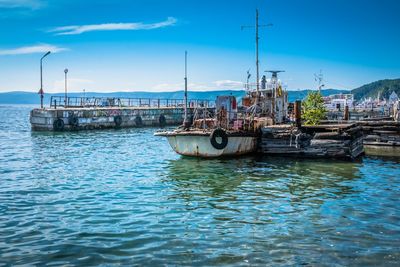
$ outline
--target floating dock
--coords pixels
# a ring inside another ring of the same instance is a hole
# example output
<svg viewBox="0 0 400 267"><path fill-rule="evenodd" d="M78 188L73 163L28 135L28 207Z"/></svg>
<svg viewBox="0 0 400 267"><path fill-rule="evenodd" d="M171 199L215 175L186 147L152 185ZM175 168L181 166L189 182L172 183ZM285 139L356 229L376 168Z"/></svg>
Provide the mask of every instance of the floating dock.
<svg viewBox="0 0 400 267"><path fill-rule="evenodd" d="M66 99L63 97L51 97L50 108L42 108L33 109L30 114L30 122L33 131L61 131L84 130L111 128L134 127L163 127L171 125L179 125L183 123L184 115L184 99L165 99L131 98L105 98L69 97ZM214 106L213 101L203 100L189 100L187 112L189 118L193 116L194 110L198 107L204 107L208 108L210 112L214 112Z"/></svg>
<svg viewBox="0 0 400 267"><path fill-rule="evenodd" d="M293 125L275 125L263 127L259 145L259 152L268 155L276 155L296 157L317 158L355 159L364 153L366 155L400 157L400 123L392 120L371 120L364 121L350 121L346 122L330 121L325 121L323 125L313 126L303 126L297 127Z"/></svg>
<svg viewBox="0 0 400 267"><path fill-rule="evenodd" d="M264 154L314 158L327 158L350 159L355 159L363 153L363 137L361 127L354 123L347 124L334 124L314 126L303 126L297 127L289 125L276 125L263 127L261 140L259 148L260 152Z"/></svg>
<svg viewBox="0 0 400 267"><path fill-rule="evenodd" d="M396 121L380 120L382 121L360 121L359 123L363 129L364 137L363 143L366 155L371 155L394 156L400 156L400 122Z"/></svg>

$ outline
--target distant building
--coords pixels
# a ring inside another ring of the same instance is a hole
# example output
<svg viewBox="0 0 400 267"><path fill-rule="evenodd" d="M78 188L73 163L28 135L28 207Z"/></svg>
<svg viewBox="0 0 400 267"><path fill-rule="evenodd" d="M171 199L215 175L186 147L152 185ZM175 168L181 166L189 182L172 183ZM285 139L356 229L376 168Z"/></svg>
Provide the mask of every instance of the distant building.
<svg viewBox="0 0 400 267"><path fill-rule="evenodd" d="M347 105L349 108L353 108L354 106L354 95L352 94L335 94L325 97L324 96L325 105L328 110L335 110L339 109L343 110Z"/></svg>
<svg viewBox="0 0 400 267"><path fill-rule="evenodd" d="M388 99L390 104L393 104L399 100L399 98L397 94L393 91L389 97L389 99Z"/></svg>

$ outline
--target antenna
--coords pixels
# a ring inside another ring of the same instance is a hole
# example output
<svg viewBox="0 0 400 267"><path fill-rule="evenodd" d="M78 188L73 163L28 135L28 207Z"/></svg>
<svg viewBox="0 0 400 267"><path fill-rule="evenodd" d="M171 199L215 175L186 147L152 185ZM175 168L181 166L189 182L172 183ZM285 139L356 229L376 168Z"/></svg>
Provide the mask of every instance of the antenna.
<svg viewBox="0 0 400 267"><path fill-rule="evenodd" d="M251 89L249 87L249 80L251 76L250 71L250 69L248 69L247 72L246 87L247 90Z"/></svg>
<svg viewBox="0 0 400 267"><path fill-rule="evenodd" d="M256 15L255 26L241 26L241 30L245 29L246 28L255 28L255 36L256 56L256 85L257 93L256 100L256 104L258 103L259 91L259 38L259 27L265 27L274 26L271 24L263 25L259 25L259 21L258 23L259 17L259 13L257 8L256 10Z"/></svg>
<svg viewBox="0 0 400 267"><path fill-rule="evenodd" d="M325 85L323 82L323 76L322 71L321 69L319 74L314 74L315 80L316 81L318 82L318 90L321 91L322 87L326 86Z"/></svg>
<svg viewBox="0 0 400 267"><path fill-rule="evenodd" d="M278 79L277 77L278 73L285 72L284 70L268 70L264 72L269 72L273 75L271 76L272 88L272 94L273 96L271 100L272 108L272 112L271 114L274 120L275 120L276 105L275 101L277 94L277 87Z"/></svg>
<svg viewBox="0 0 400 267"><path fill-rule="evenodd" d="M286 72L283 70L268 70L264 72L268 72L272 73L272 78L277 78L277 74L282 72Z"/></svg>

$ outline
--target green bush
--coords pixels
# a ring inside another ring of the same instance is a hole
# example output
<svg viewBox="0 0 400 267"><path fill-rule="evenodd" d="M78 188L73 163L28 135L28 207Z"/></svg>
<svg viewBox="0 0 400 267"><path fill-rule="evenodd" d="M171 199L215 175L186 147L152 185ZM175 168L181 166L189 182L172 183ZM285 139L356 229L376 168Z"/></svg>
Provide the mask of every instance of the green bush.
<svg viewBox="0 0 400 267"><path fill-rule="evenodd" d="M321 122L320 121L326 118L327 109L325 107L323 98L320 92L318 91L310 91L305 99L302 104L302 117L305 123L305 125L317 125Z"/></svg>

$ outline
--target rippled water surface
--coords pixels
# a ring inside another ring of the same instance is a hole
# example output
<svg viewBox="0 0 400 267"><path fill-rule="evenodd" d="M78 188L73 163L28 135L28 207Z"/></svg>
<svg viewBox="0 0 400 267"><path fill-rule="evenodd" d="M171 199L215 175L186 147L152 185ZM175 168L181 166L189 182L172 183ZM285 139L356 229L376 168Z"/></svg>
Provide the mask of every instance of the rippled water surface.
<svg viewBox="0 0 400 267"><path fill-rule="evenodd" d="M203 265L309 265L313 266L370 265L400 265L400 175L399 160L367 157L357 162L301 160L281 158L251 157L217 160L201 160L181 157L175 154L164 139L153 136L154 128L89 131L69 133L31 133L29 122L29 107L0 106L0 265L78 265L82 266L103 265L188 265L192 266Z"/></svg>

